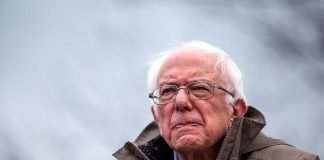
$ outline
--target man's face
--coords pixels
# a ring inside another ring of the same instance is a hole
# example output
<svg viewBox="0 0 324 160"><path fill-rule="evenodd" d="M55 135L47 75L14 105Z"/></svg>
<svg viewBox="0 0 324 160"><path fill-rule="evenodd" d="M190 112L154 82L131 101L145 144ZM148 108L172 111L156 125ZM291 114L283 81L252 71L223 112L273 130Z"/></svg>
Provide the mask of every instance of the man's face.
<svg viewBox="0 0 324 160"><path fill-rule="evenodd" d="M228 128L233 111L226 100L226 93L220 90L211 98L206 100L191 100L184 89L180 89L176 98L175 102L157 106L158 113L153 112L154 117L159 126L161 134L167 143L174 149L178 151L200 150L209 149L220 143ZM163 65L157 81L157 86L168 84L174 84L179 86L183 86L193 81L209 81L215 84L225 86L219 72L215 70L214 65L216 58L210 54L204 53L204 50L193 48L181 50L167 59ZM182 54L184 52L188 52L190 53Z"/></svg>

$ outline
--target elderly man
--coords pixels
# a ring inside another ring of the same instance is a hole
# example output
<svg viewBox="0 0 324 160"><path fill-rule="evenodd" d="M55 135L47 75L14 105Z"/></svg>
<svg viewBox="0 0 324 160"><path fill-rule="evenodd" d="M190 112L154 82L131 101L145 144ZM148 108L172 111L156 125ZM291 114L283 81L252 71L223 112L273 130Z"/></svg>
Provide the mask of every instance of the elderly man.
<svg viewBox="0 0 324 160"><path fill-rule="evenodd" d="M206 43L198 41L191 41L178 48L167 51L164 55L154 62L153 62L148 75L149 90L150 90L149 96L153 101L151 109L154 121L146 127L134 142L128 142L113 155L118 159L125 160L221 160L240 160L245 159L252 160L285 160L289 159L312 160L319 159L318 156L302 151L288 144L281 140L271 138L264 135L261 130L265 125L265 120L261 112L254 108L247 105L243 91L243 87L240 71L236 65L229 57L226 53L219 49Z"/></svg>

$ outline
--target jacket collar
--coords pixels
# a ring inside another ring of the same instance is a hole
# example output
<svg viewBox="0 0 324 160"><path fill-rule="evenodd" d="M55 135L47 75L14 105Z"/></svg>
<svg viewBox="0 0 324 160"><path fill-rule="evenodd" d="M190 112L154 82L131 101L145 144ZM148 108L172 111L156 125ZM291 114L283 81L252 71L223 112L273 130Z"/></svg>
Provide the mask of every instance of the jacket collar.
<svg viewBox="0 0 324 160"><path fill-rule="evenodd" d="M225 137L220 151L218 155L217 160L230 159L239 159L241 153L245 153L250 152L254 150L259 149L262 144L257 148L251 147L249 146L257 136L266 124L265 119L261 112L254 108L249 105L246 115L243 117L236 117L233 122L230 128ZM143 145L147 143L154 138L159 136L159 129L157 125L152 121L140 134L133 143L127 142L124 147L117 151L114 156L118 158L119 157L127 152L128 156L130 153L130 147L133 153L137 155L137 157L143 155L143 154L137 146Z"/></svg>
<svg viewBox="0 0 324 160"><path fill-rule="evenodd" d="M244 117L239 117L235 118L233 122L231 127L227 133L225 137L220 151L218 155L217 159L240 159L237 157L240 157L240 153L243 153L248 146L252 143L256 136L260 133L262 129L266 124L265 119L261 112L254 108L250 106L248 109L248 111ZM251 148L249 149L253 150L255 149Z"/></svg>

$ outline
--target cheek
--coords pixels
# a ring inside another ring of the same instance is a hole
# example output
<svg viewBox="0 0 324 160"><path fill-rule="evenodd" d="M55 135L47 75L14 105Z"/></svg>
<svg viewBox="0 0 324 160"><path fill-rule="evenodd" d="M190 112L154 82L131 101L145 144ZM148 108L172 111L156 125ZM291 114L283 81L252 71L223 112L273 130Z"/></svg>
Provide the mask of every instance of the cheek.
<svg viewBox="0 0 324 160"><path fill-rule="evenodd" d="M208 137L214 137L218 140L222 138L225 134L229 126L230 117L228 113L225 109L225 108L224 104L216 103L210 103L207 105L206 103L204 106L199 112L205 122L205 127L206 133Z"/></svg>
<svg viewBox="0 0 324 160"><path fill-rule="evenodd" d="M219 143L224 136L225 136L228 129L227 122L222 114L220 114L216 117L214 116L207 119L205 127L206 137L208 137L210 142L213 144Z"/></svg>
<svg viewBox="0 0 324 160"><path fill-rule="evenodd" d="M222 117L224 116L220 115L219 117L215 117L214 119L210 119L206 125L206 130L209 135L213 136L218 135L216 136L221 136L225 133L228 128L227 121L223 118Z"/></svg>
<svg viewBox="0 0 324 160"><path fill-rule="evenodd" d="M171 127L170 125L172 113L171 106L163 106L163 108L160 108L159 111L159 119L158 124L161 131L161 135L166 138L168 138L170 134L171 130L170 127Z"/></svg>

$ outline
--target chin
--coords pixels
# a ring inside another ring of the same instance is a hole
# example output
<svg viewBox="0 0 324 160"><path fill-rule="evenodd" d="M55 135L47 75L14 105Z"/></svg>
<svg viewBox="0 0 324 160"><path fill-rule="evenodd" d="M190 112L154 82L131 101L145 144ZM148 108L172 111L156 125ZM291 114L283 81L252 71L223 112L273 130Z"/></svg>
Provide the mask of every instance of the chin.
<svg viewBox="0 0 324 160"><path fill-rule="evenodd" d="M197 137L197 135L185 135L171 141L171 147L178 151L186 151L201 150L201 149L206 147L207 144L206 143L201 137Z"/></svg>

